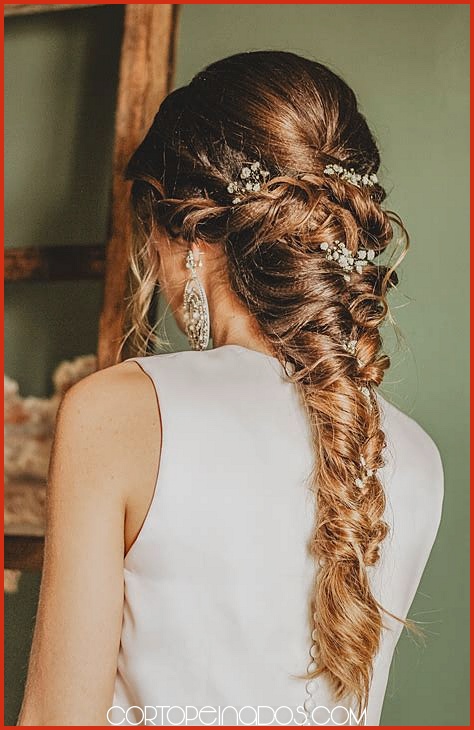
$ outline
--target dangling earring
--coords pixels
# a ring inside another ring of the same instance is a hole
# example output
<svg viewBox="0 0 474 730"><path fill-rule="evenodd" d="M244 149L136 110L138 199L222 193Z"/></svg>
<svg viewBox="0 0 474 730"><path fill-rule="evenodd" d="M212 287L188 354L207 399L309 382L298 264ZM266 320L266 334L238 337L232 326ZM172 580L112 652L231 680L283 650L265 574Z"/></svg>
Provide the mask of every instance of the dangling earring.
<svg viewBox="0 0 474 730"><path fill-rule="evenodd" d="M186 332L190 345L193 350L204 350L208 345L210 333L210 321L207 297L201 282L197 274L197 268L202 266L201 253L198 249L198 257L196 262L192 249L189 249L186 256L186 266L190 271L190 276L187 281L184 292L184 301L183 305L185 326Z"/></svg>

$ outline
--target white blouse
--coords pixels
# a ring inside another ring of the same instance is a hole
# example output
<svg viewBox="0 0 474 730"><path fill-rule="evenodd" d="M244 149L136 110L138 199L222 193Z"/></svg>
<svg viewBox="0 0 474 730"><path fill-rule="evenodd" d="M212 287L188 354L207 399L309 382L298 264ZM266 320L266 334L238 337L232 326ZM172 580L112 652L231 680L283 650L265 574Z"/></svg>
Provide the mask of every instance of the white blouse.
<svg viewBox="0 0 474 730"><path fill-rule="evenodd" d="M273 357L236 345L225 345L214 349L128 358L137 362L154 384L161 414L162 448L155 491L142 528L124 560L124 614L113 702L108 724L189 725L293 724L318 724L379 724L393 654L403 626L383 613L385 628L377 657L366 715L358 719L345 702L335 702L324 677L307 684L301 677L311 660L312 630L308 599L315 568L306 546L314 524L314 500L308 478L315 456L308 422L294 385L286 381L280 363ZM378 472L387 490L386 519L392 529L381 547L381 560L370 572L374 595L384 607L403 619L407 616L432 548L440 522L444 487L443 465L436 444L420 425L378 394L387 446L384 454L387 464Z"/></svg>

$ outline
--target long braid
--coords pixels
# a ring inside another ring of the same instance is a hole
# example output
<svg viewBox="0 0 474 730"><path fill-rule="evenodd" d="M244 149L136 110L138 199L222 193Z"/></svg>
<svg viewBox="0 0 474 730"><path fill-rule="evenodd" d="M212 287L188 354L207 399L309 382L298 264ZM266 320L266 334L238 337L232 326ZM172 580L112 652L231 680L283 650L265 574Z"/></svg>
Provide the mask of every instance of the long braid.
<svg viewBox="0 0 474 730"><path fill-rule="evenodd" d="M397 283L396 275L386 267L375 263L352 276L349 284L336 262L324 259L319 248L322 241L344 239L354 252L357 246L366 246L369 236L378 256L386 248L394 233L388 216L364 191L355 190L348 184L308 175L304 180L275 179L268 184L268 193L248 201L248 229L243 225L244 203L228 223L228 253L231 285L251 310L282 363L292 362L293 372L289 376L298 387L313 429L316 455L313 482L317 503L316 522L310 548L319 566L312 600L317 652L309 679L326 673L337 700L354 693L362 709L368 697L373 659L379 646L382 624L381 608L371 592L367 568L378 563L380 545L389 530L384 518L386 496L376 471L384 465L385 436L380 427L380 413L374 388L380 384L391 360L380 352L382 343L379 328L387 312L386 288ZM280 225L268 225L268 220L277 220L271 209L278 204ZM237 239L233 239L232 224L238 219ZM356 343L348 353L346 342ZM358 207L359 221L352 211ZM361 242L361 229L367 233Z"/></svg>

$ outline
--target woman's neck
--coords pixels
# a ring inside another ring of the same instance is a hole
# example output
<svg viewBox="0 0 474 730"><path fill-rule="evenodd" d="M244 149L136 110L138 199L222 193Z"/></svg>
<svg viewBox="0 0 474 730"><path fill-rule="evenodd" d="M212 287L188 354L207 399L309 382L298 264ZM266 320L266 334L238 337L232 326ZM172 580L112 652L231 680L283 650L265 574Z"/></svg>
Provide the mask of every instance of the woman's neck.
<svg viewBox="0 0 474 730"><path fill-rule="evenodd" d="M270 355L274 354L270 349L263 337L258 331L258 325L246 307L240 302L236 296L227 289L220 292L216 290L208 300L211 326L211 335L214 347L230 344L239 345L248 349L259 351Z"/></svg>

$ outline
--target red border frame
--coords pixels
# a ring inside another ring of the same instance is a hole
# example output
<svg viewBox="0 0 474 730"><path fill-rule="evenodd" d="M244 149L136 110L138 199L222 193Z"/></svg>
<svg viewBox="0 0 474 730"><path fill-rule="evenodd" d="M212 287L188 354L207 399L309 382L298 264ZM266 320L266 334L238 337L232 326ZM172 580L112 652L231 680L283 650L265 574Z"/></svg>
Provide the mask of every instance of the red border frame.
<svg viewBox="0 0 474 730"><path fill-rule="evenodd" d="M264 0L257 2L250 0L238 3L222 2L217 3L210 0L206 3L196 2L192 0L188 3L172 3L174 4L217 4L221 5L230 4L258 5L265 4L273 5L292 4L309 4L313 5L324 4L352 4L397 5L414 4L407 2L376 2L358 3L351 0L341 0L335 3L319 2L308 2L308 0L300 0L296 3L280 2L268 2ZM4 26L2 26L1 39L1 85L2 113L0 122L2 134L4 140ZM4 601L2 601L0 610L1 616L1 625L0 630L2 639L0 651L1 665L3 669L2 677L4 673ZM432 2L428 0L418 0L416 4L445 5L449 4L466 5L471 6L471 2L447 3ZM0 727L5 727L3 723L4 715L4 681L0 701ZM3 223L4 217L4 175L3 173L1 181L2 193L1 214ZM474 297L471 287L470 302L471 313L474 308ZM474 349L472 339L473 327L471 322L471 363ZM4 289L0 296L2 311L4 313ZM124 3L103 2L98 5L119 5ZM4 370L4 349L2 348L0 356L2 365ZM473 449L473 444L471 439L471 471L474 460L472 455ZM2 168L4 173L4 154L2 144ZM470 28L472 38L473 19L471 13ZM474 512L474 508L471 500L471 522ZM37 4L46 5L53 5L57 3L46 2ZM472 276L474 265L471 259L470 270ZM471 579L471 601L474 592ZM2 316L2 334L4 334L4 321ZM472 78L472 57L470 61L471 75ZM2 542L1 552L3 557L4 551ZM472 652L471 654L471 677L472 675ZM74 2L70 5L80 5L81 3ZM471 149L472 147L472 128L471 130ZM471 95L471 113L472 111L472 93ZM471 187L472 183L472 166L471 168ZM403 726L407 727L423 727L421 726ZM442 727L458 727L456 726L438 726ZM471 93L473 83L471 77ZM2 274L3 272L3 256L2 258ZM384 726L388 727L399 727L397 726ZM20 3L9 3L13 5ZM471 372L471 383L472 381L472 370Z"/></svg>

